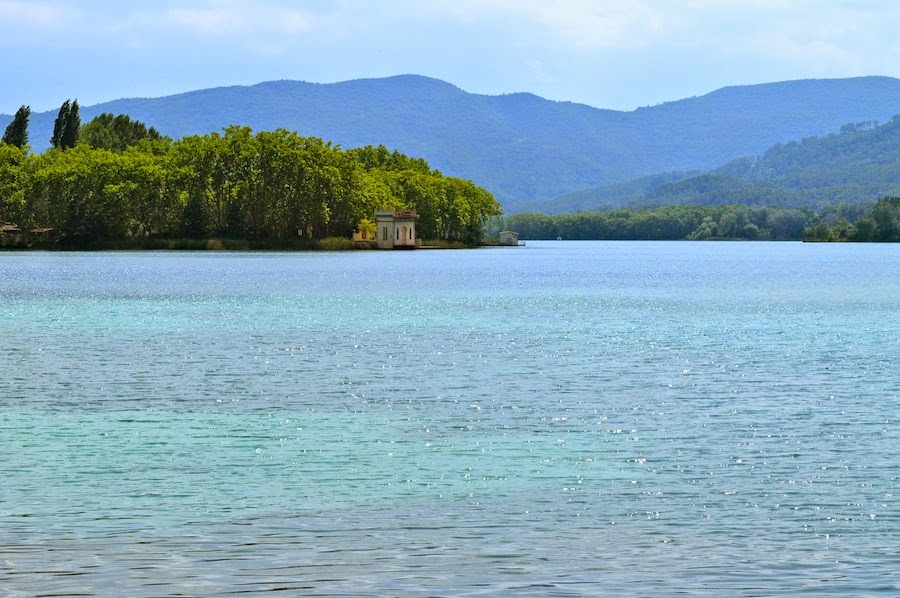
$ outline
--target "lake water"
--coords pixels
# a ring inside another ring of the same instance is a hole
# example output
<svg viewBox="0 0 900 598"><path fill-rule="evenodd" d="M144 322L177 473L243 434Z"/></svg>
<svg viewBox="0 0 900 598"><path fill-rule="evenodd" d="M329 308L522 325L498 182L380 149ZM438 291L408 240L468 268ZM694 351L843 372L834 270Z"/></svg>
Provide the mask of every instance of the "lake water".
<svg viewBox="0 0 900 598"><path fill-rule="evenodd" d="M218 596L282 591L282 595L651 595L900 595L900 245L765 243L533 242L526 247L451 251L315 253L4 253L0 264L0 595Z"/></svg>

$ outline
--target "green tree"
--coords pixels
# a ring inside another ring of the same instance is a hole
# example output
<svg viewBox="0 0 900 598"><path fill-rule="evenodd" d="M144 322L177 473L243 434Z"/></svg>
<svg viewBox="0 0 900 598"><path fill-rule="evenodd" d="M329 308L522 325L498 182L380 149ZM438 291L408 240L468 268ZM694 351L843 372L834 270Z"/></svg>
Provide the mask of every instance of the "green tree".
<svg viewBox="0 0 900 598"><path fill-rule="evenodd" d="M61 147L63 133L70 110L71 104L69 100L66 100L62 105L58 112L57 116L54 122L53 134L50 140L52 147L57 148Z"/></svg>
<svg viewBox="0 0 900 598"><path fill-rule="evenodd" d="M2 141L7 144L15 146L19 148L24 149L28 142L28 124L31 110L29 106L22 105L17 111L13 119L7 127L3 136Z"/></svg>
<svg viewBox="0 0 900 598"><path fill-rule="evenodd" d="M207 218L204 205L198 196L190 196L183 210L183 232L187 237L198 239L205 236L207 227Z"/></svg>
<svg viewBox="0 0 900 598"><path fill-rule="evenodd" d="M558 221L554 217L540 213L517 213L508 216L506 225L509 229L519 231L520 238L537 240L544 239L554 239L561 234L558 227Z"/></svg>
<svg viewBox="0 0 900 598"><path fill-rule="evenodd" d="M219 235L277 241L297 238L318 239L335 235L349 236L356 224L379 208L418 210L424 237L478 243L487 220L500 214L500 206L490 193L468 181L443 176L424 162L381 147L347 152L329 142L284 130L256 133L247 127L227 127L223 133L186 137L180 140L144 138L138 121L106 115L84 126L85 138L67 152L53 150L32 156L13 146L0 143L0 196L3 217L26 228L52 227L54 242L67 247L95 247L130 239L178 235L201 239ZM61 108L54 137L61 148L72 105ZM121 132L138 134L129 138Z"/></svg>
<svg viewBox="0 0 900 598"><path fill-rule="evenodd" d="M363 235L363 239L374 239L377 231L377 226L375 222L373 222L367 218L364 218L358 222L357 230Z"/></svg>
<svg viewBox="0 0 900 598"><path fill-rule="evenodd" d="M26 160L25 153L22 148L9 144L0 144L0 225L9 222L16 222L21 224L24 206L24 196L22 167Z"/></svg>
<svg viewBox="0 0 900 598"><path fill-rule="evenodd" d="M77 100L72 101L66 100L61 107L54 122L53 136L51 138L51 145L56 148L65 149L71 148L77 145L80 126L80 121L79 106Z"/></svg>
<svg viewBox="0 0 900 598"><path fill-rule="evenodd" d="M121 166L113 153L103 150L93 150L86 146L79 146L64 152L50 151L41 155L30 174L31 178L28 201L39 220L36 225L52 227L58 240L65 247L89 247L99 242L125 238L129 219L118 194L109 194L109 187L121 181Z"/></svg>
<svg viewBox="0 0 900 598"><path fill-rule="evenodd" d="M81 127L79 134L79 141L86 143L92 147L106 149L121 152L145 139L153 141L160 140L162 136L152 127L148 128L145 124L124 114L114 115L110 113L102 113Z"/></svg>
<svg viewBox="0 0 900 598"><path fill-rule="evenodd" d="M875 240L876 232L877 227L873 219L869 217L865 217L857 222L855 228L855 234L853 238L854 241L870 242Z"/></svg>
<svg viewBox="0 0 900 598"><path fill-rule="evenodd" d="M169 157L163 150L170 145L168 141L160 140L130 147L124 152L117 154L118 167L116 171L116 176L107 186L104 191L111 200L121 202L128 219L128 234L133 237L148 237L161 234L176 234L180 226L182 209L177 190L168 184L171 170L169 166Z"/></svg>
<svg viewBox="0 0 900 598"><path fill-rule="evenodd" d="M875 222L876 232L876 240L886 242L895 242L900 241L900 198L896 197L887 197L879 200L872 209L871 218Z"/></svg>

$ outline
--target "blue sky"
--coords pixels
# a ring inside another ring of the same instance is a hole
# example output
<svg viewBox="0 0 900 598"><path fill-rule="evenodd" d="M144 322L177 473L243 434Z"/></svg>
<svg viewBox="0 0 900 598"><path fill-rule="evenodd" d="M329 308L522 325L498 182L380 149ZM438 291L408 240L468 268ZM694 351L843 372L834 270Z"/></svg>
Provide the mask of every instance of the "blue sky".
<svg viewBox="0 0 900 598"><path fill-rule="evenodd" d="M35 111L54 110L67 98L78 98L82 106L125 97L155 97L209 87L288 79L323 83L410 73L440 78L472 93L497 94L526 91L549 99L580 102L597 107L625 110L703 94L725 86L797 79L875 75L900 76L900 3L880 0L481 0L201 0L176 2L167 0L0 0L2 71L0 82L0 112L10 114L25 103Z"/></svg>

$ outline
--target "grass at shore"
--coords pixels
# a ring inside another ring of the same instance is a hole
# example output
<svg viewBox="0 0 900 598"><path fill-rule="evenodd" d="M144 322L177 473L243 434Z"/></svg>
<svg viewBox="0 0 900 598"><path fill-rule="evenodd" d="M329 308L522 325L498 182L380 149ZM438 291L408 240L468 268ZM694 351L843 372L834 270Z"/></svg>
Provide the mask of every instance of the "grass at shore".
<svg viewBox="0 0 900 598"><path fill-rule="evenodd" d="M2 246L6 250L60 250L93 251L137 251L141 250L162 251L168 250L179 251L346 251L359 249L353 241L344 237L329 237L317 240L302 239L284 240L258 239L210 238L203 239L147 237L98 242L86 245L74 245L55 243L43 243L21 244ZM462 243L438 240L429 240L422 243L422 248L464 249L473 247Z"/></svg>

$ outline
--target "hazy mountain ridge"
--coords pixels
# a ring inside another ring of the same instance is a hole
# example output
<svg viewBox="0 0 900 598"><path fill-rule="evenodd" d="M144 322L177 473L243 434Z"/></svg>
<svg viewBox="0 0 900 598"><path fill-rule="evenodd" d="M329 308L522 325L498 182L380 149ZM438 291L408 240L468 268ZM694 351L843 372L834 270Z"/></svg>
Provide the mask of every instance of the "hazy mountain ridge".
<svg viewBox="0 0 900 598"><path fill-rule="evenodd" d="M432 166L452 175L467 178L491 190L510 212L527 205L554 207L549 199L573 192L627 182L640 177L676 171L710 171L738 158L761 155L776 144L837 132L845 123L868 121L884 122L900 112L900 80L884 77L826 80L806 80L724 88L709 94L627 112L600 109L576 103L550 101L525 93L491 96L468 93L449 83L412 74L380 79L365 79L329 84L282 81L201 90L160 98L124 99L81 108L82 123L103 112L124 113L173 137L217 131L231 124L247 125L256 130L284 128L335 142L345 148L378 143L411 155L425 157ZM48 147L55 111L31 115L30 141L36 152ZM12 116L0 116L0 126L5 126Z"/></svg>
<svg viewBox="0 0 900 598"><path fill-rule="evenodd" d="M784 144L776 144L760 155L737 159L715 169L699 173L665 173L599 188L567 194L550 201L523 205L524 209L554 213L622 207L655 207L665 205L720 205L733 204L820 208L841 203L873 202L885 196L900 196L900 116L884 123L865 122L845 125L839 133L806 138Z"/></svg>

